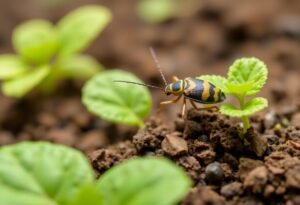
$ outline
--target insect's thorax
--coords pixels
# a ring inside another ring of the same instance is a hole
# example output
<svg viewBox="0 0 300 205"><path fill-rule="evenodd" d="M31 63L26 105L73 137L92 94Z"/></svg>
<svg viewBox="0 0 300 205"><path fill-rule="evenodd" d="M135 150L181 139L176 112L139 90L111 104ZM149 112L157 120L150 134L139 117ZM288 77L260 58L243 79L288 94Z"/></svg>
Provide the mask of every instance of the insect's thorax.
<svg viewBox="0 0 300 205"><path fill-rule="evenodd" d="M197 81L194 81L196 80L190 77L187 78L185 78L184 81L184 94L187 95L196 89L197 85L198 85Z"/></svg>

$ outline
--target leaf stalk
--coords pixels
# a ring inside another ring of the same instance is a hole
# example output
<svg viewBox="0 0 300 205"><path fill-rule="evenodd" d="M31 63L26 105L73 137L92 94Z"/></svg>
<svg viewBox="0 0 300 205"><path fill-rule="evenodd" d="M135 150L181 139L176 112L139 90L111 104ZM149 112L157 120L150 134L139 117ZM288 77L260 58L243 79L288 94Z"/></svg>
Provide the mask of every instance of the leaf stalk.
<svg viewBox="0 0 300 205"><path fill-rule="evenodd" d="M250 127L250 122L248 117L246 116L242 116L243 128L243 133L245 134ZM238 95L237 97L239 101L240 105L240 109L243 110L244 110L245 106L245 100L244 102L245 97L244 93L243 95Z"/></svg>

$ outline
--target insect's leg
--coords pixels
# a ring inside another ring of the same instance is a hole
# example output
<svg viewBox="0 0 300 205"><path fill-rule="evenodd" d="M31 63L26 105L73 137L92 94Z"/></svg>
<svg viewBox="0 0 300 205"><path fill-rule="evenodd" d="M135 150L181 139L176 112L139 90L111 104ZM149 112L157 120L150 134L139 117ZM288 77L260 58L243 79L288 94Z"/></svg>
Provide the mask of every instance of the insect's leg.
<svg viewBox="0 0 300 205"><path fill-rule="evenodd" d="M160 102L159 113L161 111L164 106L168 104L172 104L178 102L182 95L181 95L176 98L177 99L166 101Z"/></svg>
<svg viewBox="0 0 300 205"><path fill-rule="evenodd" d="M184 98L182 109L182 118L186 119L185 118L186 104L186 98Z"/></svg>
<svg viewBox="0 0 300 205"><path fill-rule="evenodd" d="M172 82L175 82L179 80L180 79L176 76L173 76L172 78Z"/></svg>
<svg viewBox="0 0 300 205"><path fill-rule="evenodd" d="M181 97L183 95L178 96L176 99L173 100L160 102L160 106L161 104L162 106L168 104L176 103Z"/></svg>
<svg viewBox="0 0 300 205"><path fill-rule="evenodd" d="M216 106L207 105L206 104L204 108L198 108L194 101L190 100L191 105L192 103L193 108L199 111L200 110L210 110L215 108L215 109L219 110L220 109Z"/></svg>
<svg viewBox="0 0 300 205"><path fill-rule="evenodd" d="M190 100L190 102L192 105L194 109L199 110L205 110L205 108L198 108L196 104L195 105L194 101Z"/></svg>
<svg viewBox="0 0 300 205"><path fill-rule="evenodd" d="M208 110L217 109L215 110L219 111L219 107L214 105L205 105L205 108L204 109Z"/></svg>

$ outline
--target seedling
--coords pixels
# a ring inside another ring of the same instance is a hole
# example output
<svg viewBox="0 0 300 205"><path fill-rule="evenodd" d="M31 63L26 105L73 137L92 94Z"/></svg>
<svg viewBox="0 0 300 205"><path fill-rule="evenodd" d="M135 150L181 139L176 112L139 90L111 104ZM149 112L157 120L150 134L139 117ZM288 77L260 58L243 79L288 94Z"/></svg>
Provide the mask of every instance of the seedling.
<svg viewBox="0 0 300 205"><path fill-rule="evenodd" d="M268 106L268 102L267 99L260 97L254 97L262 88L266 82L268 72L266 66L263 62L256 58L242 58L237 60L230 66L227 79L223 77L214 75L210 76L199 76L200 79L206 80L219 87L225 92L225 94L234 96L237 100L239 104L239 108L231 104L223 104L220 109L220 113L233 117L238 117L242 119L243 125L243 131L245 134L250 127L249 116L250 116ZM253 97L249 100L247 100L247 97Z"/></svg>
<svg viewBox="0 0 300 205"><path fill-rule="evenodd" d="M200 79L188 77L182 80L175 76L172 79L172 83L168 83L162 71L159 63L153 49L150 49L150 51L158 69L165 84L165 88L141 83L123 80L116 80L113 82L117 82L135 84L148 87L160 89L167 95L173 95L178 97L173 100L165 101L160 103L160 107L170 104L177 103L183 96L182 117L185 117L186 101L189 100L193 107L197 110L207 109L211 109L213 107L203 108L198 108L195 102L203 104L207 104L211 105L217 103L219 103L225 100L225 95L220 88L214 85L208 81Z"/></svg>
<svg viewBox="0 0 300 205"><path fill-rule="evenodd" d="M87 79L99 71L103 67L93 57L80 54L98 35L106 26L110 22L111 14L109 10L105 7L88 5L77 9L61 19L55 26L49 21L38 19L28 21L16 27L13 33L12 39L16 54L8 54L0 55L0 79L3 80L2 85L2 89L5 95L20 98L27 94L35 87L47 92L51 91L57 86L57 82L63 79Z"/></svg>
<svg viewBox="0 0 300 205"><path fill-rule="evenodd" d="M192 184L191 181L184 171L178 167L172 162L164 158L153 157L139 158L134 158L112 168L103 174L99 180L95 180L92 167L82 153L71 148L44 142L23 142L18 144L6 146L0 148L0 192L1 204L59 205L84 205L88 204L111 205L122 205L127 204L134 205L138 205L142 204L147 205L157 204L164 205L171 205L176 204L185 196Z"/></svg>

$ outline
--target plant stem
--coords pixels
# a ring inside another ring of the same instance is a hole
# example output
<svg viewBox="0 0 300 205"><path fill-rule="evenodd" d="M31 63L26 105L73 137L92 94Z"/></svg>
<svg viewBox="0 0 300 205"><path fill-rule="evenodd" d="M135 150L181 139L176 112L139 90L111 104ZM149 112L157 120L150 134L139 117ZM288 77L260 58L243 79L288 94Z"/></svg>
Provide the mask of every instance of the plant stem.
<svg viewBox="0 0 300 205"><path fill-rule="evenodd" d="M243 116L242 118L243 126L243 133L246 133L249 128L250 128L250 124L249 119L247 116ZM244 95L242 95L238 96L238 97L240 105L240 109L242 109L243 111L244 107L244 97L245 99Z"/></svg>
<svg viewBox="0 0 300 205"><path fill-rule="evenodd" d="M144 128L145 127L145 123L141 120L139 120L138 125L139 128Z"/></svg>
<svg viewBox="0 0 300 205"><path fill-rule="evenodd" d="M250 124L249 119L247 116L243 116L242 118L243 124L243 133L246 133L249 128L250 128Z"/></svg>

